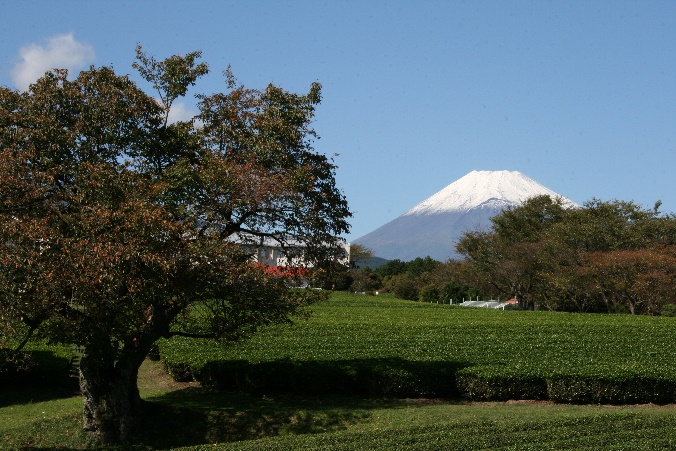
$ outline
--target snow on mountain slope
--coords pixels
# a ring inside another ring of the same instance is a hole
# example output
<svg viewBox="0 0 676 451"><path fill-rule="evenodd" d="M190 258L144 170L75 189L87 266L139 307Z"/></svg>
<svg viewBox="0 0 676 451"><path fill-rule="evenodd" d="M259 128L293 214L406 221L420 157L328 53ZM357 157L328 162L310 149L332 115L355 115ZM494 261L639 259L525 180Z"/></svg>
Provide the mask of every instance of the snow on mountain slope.
<svg viewBox="0 0 676 451"><path fill-rule="evenodd" d="M524 175L516 171L472 171L411 209L404 215L429 214L434 214L458 210L469 210L493 199L497 201L506 201L511 204L520 202L534 196L546 194L555 197L560 197L558 194Z"/></svg>
<svg viewBox="0 0 676 451"><path fill-rule="evenodd" d="M490 218L494 216L507 207L517 205L531 197L545 194L555 197L562 197L565 204L572 206L576 204L524 175L516 171L472 171L414 207L399 217L355 241L373 251L375 256L390 259L409 261L419 257L429 256L442 262L458 256L454 249L458 239L467 231L486 230L491 226Z"/></svg>

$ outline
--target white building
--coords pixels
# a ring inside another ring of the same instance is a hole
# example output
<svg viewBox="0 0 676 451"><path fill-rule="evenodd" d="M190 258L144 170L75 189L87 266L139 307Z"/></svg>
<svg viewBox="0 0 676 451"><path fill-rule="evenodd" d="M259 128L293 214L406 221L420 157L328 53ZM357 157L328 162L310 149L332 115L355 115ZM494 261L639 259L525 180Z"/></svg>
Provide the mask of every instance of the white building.
<svg viewBox="0 0 676 451"><path fill-rule="evenodd" d="M292 239L286 239L284 247L277 238L269 237L237 236L234 241L239 242L249 249L253 259L257 262L263 263L267 266L294 267L306 267L308 265L303 256L303 249L304 245ZM337 259L338 263L348 265L350 256L350 244L341 239L340 244L343 251Z"/></svg>

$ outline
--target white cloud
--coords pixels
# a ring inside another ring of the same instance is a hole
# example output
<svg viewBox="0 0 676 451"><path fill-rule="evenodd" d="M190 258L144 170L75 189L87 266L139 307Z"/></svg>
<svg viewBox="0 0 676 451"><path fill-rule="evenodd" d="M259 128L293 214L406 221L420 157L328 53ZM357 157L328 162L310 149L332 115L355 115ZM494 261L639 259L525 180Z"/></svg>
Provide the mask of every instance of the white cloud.
<svg viewBox="0 0 676 451"><path fill-rule="evenodd" d="M174 123L180 121L187 121L191 120L194 116L198 114L195 110L191 109L189 106L182 102L175 101L172 104L171 108L169 112L168 123Z"/></svg>
<svg viewBox="0 0 676 451"><path fill-rule="evenodd" d="M19 60L11 72L14 84L16 88L23 91L28 89L29 85L34 82L46 72L54 68L66 68L72 73L95 61L95 54L93 46L77 41L71 33L50 37L44 45L33 43L22 47L19 51Z"/></svg>

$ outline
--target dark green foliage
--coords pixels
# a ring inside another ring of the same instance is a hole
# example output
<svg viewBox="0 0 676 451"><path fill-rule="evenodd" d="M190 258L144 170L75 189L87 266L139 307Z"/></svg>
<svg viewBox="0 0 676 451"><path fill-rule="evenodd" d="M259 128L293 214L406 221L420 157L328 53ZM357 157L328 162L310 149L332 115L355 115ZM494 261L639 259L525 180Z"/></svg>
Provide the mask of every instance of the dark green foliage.
<svg viewBox="0 0 676 451"><path fill-rule="evenodd" d="M435 302L439 297L438 292L441 287L429 280L431 275L444 265L428 256L424 258L417 258L408 262L403 262L397 259L389 261L384 265L379 267L375 270L375 274L381 279L381 291L394 293L397 298L409 300L418 300L420 291L427 286L434 286L437 291L437 296Z"/></svg>
<svg viewBox="0 0 676 451"><path fill-rule="evenodd" d="M411 276L415 278L420 277L424 273L431 272L438 267L441 263L428 256L424 258L419 257L407 263L407 271Z"/></svg>
<svg viewBox="0 0 676 451"><path fill-rule="evenodd" d="M582 375L554 376L547 379L547 389L548 397L551 401L572 403L623 404L655 403L660 404L673 403L676 399L676 385L673 380L652 377L640 374L624 374L601 376Z"/></svg>
<svg viewBox="0 0 676 451"><path fill-rule="evenodd" d="M441 295L444 301L452 301L455 305L465 300L469 300L470 297L474 297L478 294L468 286L457 281L457 280L453 278L445 284Z"/></svg>
<svg viewBox="0 0 676 451"><path fill-rule="evenodd" d="M666 304L662 306L661 316L674 317L676 317L676 304Z"/></svg>
<svg viewBox="0 0 676 451"><path fill-rule="evenodd" d="M430 303L439 302L440 298L439 290L434 286L429 285L420 290L418 300L422 302L428 302Z"/></svg>
<svg viewBox="0 0 676 451"><path fill-rule="evenodd" d="M521 242L538 242L548 231L552 227L558 223L564 218L566 211L561 199L553 199L547 195L542 195L527 199L521 206L507 209L492 219L494 233L501 240L512 243Z"/></svg>
<svg viewBox="0 0 676 451"><path fill-rule="evenodd" d="M311 269L311 274L309 278L309 282L312 287L327 290L348 290L352 284L353 279L352 272L346 265L336 261L325 261Z"/></svg>
<svg viewBox="0 0 676 451"><path fill-rule="evenodd" d="M387 263L377 268L375 271L381 278L398 275L406 273L415 278L426 272L430 272L437 268L441 263L428 256L424 258L419 257L409 262L403 262L398 259L388 261Z"/></svg>
<svg viewBox="0 0 676 451"><path fill-rule="evenodd" d="M419 288L416 279L408 273L403 273L390 277L385 285L385 287L393 293L397 298L407 300L418 300Z"/></svg>
<svg viewBox="0 0 676 451"><path fill-rule="evenodd" d="M354 269L350 271L352 279L352 284L350 288L353 291L358 292L362 292L378 290L381 285L381 280L375 272L368 267L356 270Z"/></svg>
<svg viewBox="0 0 676 451"><path fill-rule="evenodd" d="M515 373L511 369L492 366L469 367L459 372L457 378L458 391L462 397L478 401L500 401L515 399L549 400L562 403L599 404L640 404L651 403L664 404L674 402L676 398L675 380L666 378L652 377L639 371L633 374L602 375L578 374L539 376Z"/></svg>
<svg viewBox="0 0 676 451"><path fill-rule="evenodd" d="M315 395L348 395L406 397L449 397L458 395L454 381L454 374L462 365L453 362L433 361L415 362L393 357L383 358L325 361L295 361L288 359L255 363L241 360L233 361L211 361L200 368L194 376L204 386L225 390L236 390L251 393L272 395L276 394ZM175 370L169 364L169 370L172 375Z"/></svg>
<svg viewBox="0 0 676 451"><path fill-rule="evenodd" d="M526 372L522 373L502 365L469 366L457 374L457 386L460 396L469 399L479 401L498 401L527 399L534 400L548 399L547 385L544 378Z"/></svg>
<svg viewBox="0 0 676 451"><path fill-rule="evenodd" d="M397 275L403 273L407 271L407 264L398 259L393 259L395 260L391 260L377 268L375 271L378 276L382 278L389 276Z"/></svg>
<svg viewBox="0 0 676 451"><path fill-rule="evenodd" d="M580 208L564 208L560 200L541 196L529 199L517 207L507 209L492 219L493 225L491 232L467 232L457 245L457 250L465 256L465 270L459 273L465 284L502 297L516 297L522 308L534 308L536 304L548 309L564 311L647 314L652 315L658 314L663 304L672 302L676 293L676 216L659 214L657 209L645 209L631 202L615 201L605 202L594 199Z"/></svg>

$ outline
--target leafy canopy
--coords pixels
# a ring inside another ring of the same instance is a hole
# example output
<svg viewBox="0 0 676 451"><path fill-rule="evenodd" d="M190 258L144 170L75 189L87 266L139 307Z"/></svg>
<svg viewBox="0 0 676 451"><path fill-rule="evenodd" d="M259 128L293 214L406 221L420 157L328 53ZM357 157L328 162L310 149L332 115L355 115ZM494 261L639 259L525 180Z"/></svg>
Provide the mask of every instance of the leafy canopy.
<svg viewBox="0 0 676 451"><path fill-rule="evenodd" d="M582 311L628 311L632 313L659 313L663 305L674 301L676 262L676 216L659 214L659 203L651 210L642 208L631 202L590 200L581 208L565 208L559 199L551 199L548 195L529 199L516 207L507 209L492 219L493 225L491 232L467 232L456 247L466 258L467 275L471 285L481 287L486 291L493 290L505 296L516 296L524 307L532 307L536 301L552 309Z"/></svg>
<svg viewBox="0 0 676 451"><path fill-rule="evenodd" d="M317 264L335 256L340 248L337 236L349 230L347 201L335 185L335 164L313 148L316 135L311 126L322 88L315 82L307 94L293 94L271 84L262 90L245 88L226 70L227 92L197 95L199 114L192 121L169 123L172 104L209 71L199 51L158 61L146 55L139 46L134 66L159 94L159 103L126 76L118 76L111 67L90 68L70 80L65 69L48 72L25 92L0 88L0 346L20 348L26 340L12 338L37 333L56 341L83 346L81 385L100 407L85 414L85 422L105 410L104 387L126 382L133 399L136 369L157 338L178 335L232 339L250 334L262 325L288 320L318 295L309 291L292 292L280 280L249 261L262 239L276 242L291 258L300 256L305 264ZM113 441L126 433L122 425L100 436ZM102 373L116 379L101 383ZM113 417L125 409L111 408ZM109 425L125 423L112 418Z"/></svg>

